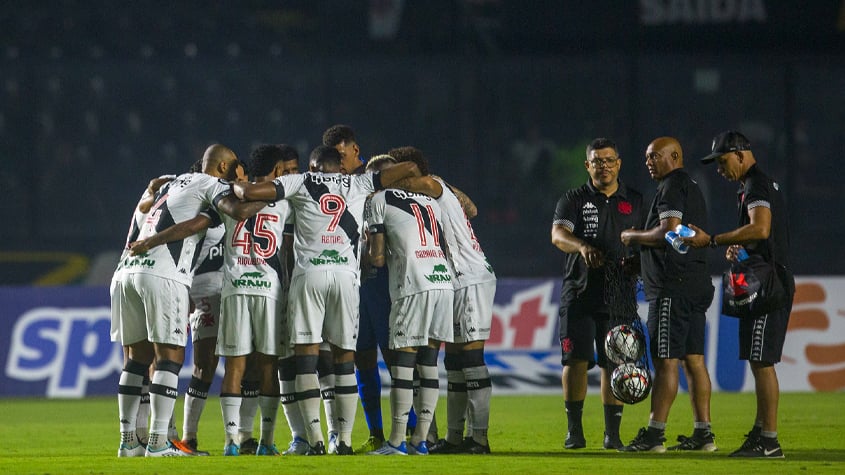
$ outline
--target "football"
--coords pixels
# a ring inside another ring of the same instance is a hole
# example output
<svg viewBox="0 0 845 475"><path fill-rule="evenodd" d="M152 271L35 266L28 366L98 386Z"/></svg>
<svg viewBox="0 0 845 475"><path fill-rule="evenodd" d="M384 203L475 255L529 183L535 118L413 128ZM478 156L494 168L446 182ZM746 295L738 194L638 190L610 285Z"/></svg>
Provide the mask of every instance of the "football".
<svg viewBox="0 0 845 475"><path fill-rule="evenodd" d="M607 334L605 340L605 352L607 357L614 363L618 365L626 363L632 363L638 361L644 355L645 349L645 338L641 331L629 325L623 324L613 327Z"/></svg>
<svg viewBox="0 0 845 475"><path fill-rule="evenodd" d="M649 370L633 363L625 363L618 366L613 372L611 378L611 389L614 396L619 400L628 404L635 404L642 401L648 397L651 385L651 376Z"/></svg>

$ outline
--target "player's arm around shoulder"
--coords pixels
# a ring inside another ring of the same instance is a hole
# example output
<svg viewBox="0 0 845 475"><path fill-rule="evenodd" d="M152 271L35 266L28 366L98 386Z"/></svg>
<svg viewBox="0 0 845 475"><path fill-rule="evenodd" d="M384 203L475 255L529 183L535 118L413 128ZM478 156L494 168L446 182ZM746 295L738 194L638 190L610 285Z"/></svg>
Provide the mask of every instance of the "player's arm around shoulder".
<svg viewBox="0 0 845 475"><path fill-rule="evenodd" d="M142 254L157 246L170 242L181 240L198 233L204 231L210 227L213 221L210 217L204 214L201 214L193 218L173 225L143 240L133 242L129 244L131 255L137 255Z"/></svg>
<svg viewBox="0 0 845 475"><path fill-rule="evenodd" d="M381 188L376 184L376 190L391 187L395 187L396 182L405 178L412 177L420 177L421 175L420 171L416 164L412 162L401 162L374 174L378 176L378 181L381 186ZM407 190L411 192L415 190Z"/></svg>

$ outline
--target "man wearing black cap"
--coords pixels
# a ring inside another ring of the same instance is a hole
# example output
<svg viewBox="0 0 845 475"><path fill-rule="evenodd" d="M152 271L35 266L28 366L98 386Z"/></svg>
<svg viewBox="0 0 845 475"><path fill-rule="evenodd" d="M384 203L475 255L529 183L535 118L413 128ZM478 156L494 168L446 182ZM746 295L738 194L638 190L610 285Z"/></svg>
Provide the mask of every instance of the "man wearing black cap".
<svg viewBox="0 0 845 475"><path fill-rule="evenodd" d="M693 225L689 226L697 232L694 237L683 240L695 248L727 246L726 259L732 262L736 261L738 252L743 249L749 254L760 254L766 262L773 263L787 291L788 299L783 308L759 317L741 319L739 323L740 359L748 360L755 382L757 409L754 425L742 446L730 455L736 457L784 458L777 437L777 412L779 396L779 386L774 364L780 361L791 309L795 285L788 258L789 241L787 211L779 185L758 167L747 138L737 131L725 131L713 138L712 153L700 160L706 164L717 162L717 172L728 180L741 182L738 192L739 227L733 230L712 235Z"/></svg>

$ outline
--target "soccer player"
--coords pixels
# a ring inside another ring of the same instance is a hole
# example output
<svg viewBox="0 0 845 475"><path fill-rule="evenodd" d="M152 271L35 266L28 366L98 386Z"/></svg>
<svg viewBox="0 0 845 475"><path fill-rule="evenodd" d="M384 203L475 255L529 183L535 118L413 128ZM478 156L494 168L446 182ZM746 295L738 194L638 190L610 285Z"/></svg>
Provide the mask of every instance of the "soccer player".
<svg viewBox="0 0 845 475"><path fill-rule="evenodd" d="M470 216L463 210L471 208L462 204L466 196L447 185L441 178L430 176L422 152L413 147L400 147L387 152L401 164L407 162L417 163L422 176L408 179L396 184L396 187L426 194L435 198L443 211L443 229L447 255L453 271L454 303L453 313L454 343L446 343L445 363L448 381L447 400L447 418L448 430L446 438L440 440L429 449L432 454L462 453L483 454L491 453L487 435L492 387L489 371L484 360L484 343L489 338L492 319L492 309L496 287L496 276L485 256L469 221ZM464 425L470 434L464 439Z"/></svg>
<svg viewBox="0 0 845 475"><path fill-rule="evenodd" d="M334 356L339 437L337 455L352 455L351 434L357 407L357 392L354 373L354 352L357 334L359 296L358 291L359 273L357 249L364 202L367 195L404 177L420 173L416 166L398 166L382 172L351 176L341 174L341 155L336 149L322 144L312 151L311 158L320 171L281 177L267 183L237 183L232 187L239 198L249 201L288 200L295 212L294 239L295 263L291 283L289 305L290 327L296 355L296 398L306 424L310 455L325 454L325 445L320 423L320 390L316 369L320 343L325 340L331 345Z"/></svg>
<svg viewBox="0 0 845 475"><path fill-rule="evenodd" d="M177 394L178 374L183 363L189 310L189 290L195 270L202 235L195 235L123 260L122 265L126 274L125 281L114 293L113 306L116 310L119 329L123 345L129 347L129 358L120 378L118 403L121 423L122 444L127 444L127 450L136 449L135 428L128 415L137 413L144 372L154 359L156 364L150 388L151 424L146 456L179 456L192 455L172 445L166 436ZM234 180L238 161L235 153L223 145L211 145L205 152L203 159L203 173L189 173L181 175L161 188L139 234L143 239L174 223L195 217L209 206L214 196L229 189L229 181Z"/></svg>
<svg viewBox="0 0 845 475"><path fill-rule="evenodd" d="M779 384L774 364L780 362L795 291L794 277L790 268L788 252L789 242L787 210L779 184L758 167L748 139L738 131L725 131L715 137L712 144L712 153L700 160L706 164L716 162L718 173L728 180L741 182L738 196L739 226L734 230L710 235L701 228L705 226L692 220L690 227L696 231L694 238L684 240L694 247L715 247L727 245L726 257L728 261L735 261L740 250L745 249L748 254L761 254L765 261L773 263L787 291L788 299L783 307L760 317L739 320L740 358L748 361L755 380L756 412L753 426L741 447L729 455L735 457L783 458L784 454L777 438L777 415L779 396Z"/></svg>
<svg viewBox="0 0 845 475"><path fill-rule="evenodd" d="M587 371L597 363L601 369L601 397L604 407L605 427L603 445L605 449L617 449L623 446L619 434L623 404L612 395L610 380L613 363L608 360L604 348L605 335L612 326L612 310L608 304L607 266L617 264L627 255L627 250L618 237L623 230L643 226L642 194L624 183L618 176L622 164L615 142L605 138L597 138L587 145L585 167L589 176L586 185L568 191L558 200L551 232L551 242L565 254L563 284L560 309L560 337L562 352L562 385L568 424L568 430L564 446L567 450L587 447L582 422L582 412L587 390ZM633 291L624 297L631 308L636 309L636 297ZM611 275L622 277L621 273Z"/></svg>
<svg viewBox="0 0 845 475"><path fill-rule="evenodd" d="M380 349L387 365L391 361L388 336L388 323L391 305L391 300L389 292L388 266L371 266L369 255L369 226L372 216L372 197L368 197L365 203L363 220L364 228L361 243L361 273L359 329L355 355L356 375L358 383L358 391L370 436L355 452L360 453L367 453L383 447L385 441L381 405L381 382L378 365L378 353ZM366 171L374 172L379 171L386 165L396 163L395 159L386 154L373 157L366 163Z"/></svg>
<svg viewBox="0 0 845 475"><path fill-rule="evenodd" d="M437 358L441 342L453 340L451 314L453 303L452 277L446 255L441 248L442 230L440 225L441 211L437 201L428 196L396 189L389 189L373 195L371 207L369 259L372 265L379 267L387 263L390 270L390 295L392 302L389 318L389 345L393 352L390 365L392 384L390 395L391 402L392 424L390 437L381 448L370 453L385 455L428 455L427 437L439 393ZM406 446L405 437L408 415L413 404L413 376L415 366L419 373L420 382L417 426Z"/></svg>
<svg viewBox="0 0 845 475"><path fill-rule="evenodd" d="M110 283L110 296L112 301L110 339L114 342L121 342L122 338L120 330L120 313L116 304L125 276L123 263L130 255L129 244L137 239L144 222L150 209L154 203L155 192L165 183L174 179L176 175L167 175L151 180L145 189L134 210L127 235L125 245ZM151 365L150 370L143 374L140 391L136 394L132 394L124 397L134 400L135 395L139 398L137 411L133 414L125 414L126 418L121 418L121 424L134 425L136 433L135 440L131 440L131 436L127 435L126 440L122 440L118 453L118 457L144 456L148 437L149 409L149 392L150 378L155 368ZM129 346L123 345L124 367L129 361ZM151 343L147 350L152 352Z"/></svg>
<svg viewBox="0 0 845 475"><path fill-rule="evenodd" d="M665 241L665 233L683 222L707 222L707 211L703 195L698 185L684 170L683 153L678 141L671 137L660 137L650 142L645 154L649 175L658 182L657 191L649 209L643 230L630 229L622 232L620 237L624 245L641 245L641 269L645 293L649 304L647 323L650 337L650 349L655 371L651 401L651 412L648 426L640 429L637 436L621 451L636 452L641 451L666 452L664 434L667 419L678 390L679 366L682 360L688 378L695 422L693 436L696 448L672 447L679 450L715 450L714 436L711 430L710 415L710 380L704 358L705 313L713 299L713 288L704 250L691 249L685 254L680 253Z"/></svg>

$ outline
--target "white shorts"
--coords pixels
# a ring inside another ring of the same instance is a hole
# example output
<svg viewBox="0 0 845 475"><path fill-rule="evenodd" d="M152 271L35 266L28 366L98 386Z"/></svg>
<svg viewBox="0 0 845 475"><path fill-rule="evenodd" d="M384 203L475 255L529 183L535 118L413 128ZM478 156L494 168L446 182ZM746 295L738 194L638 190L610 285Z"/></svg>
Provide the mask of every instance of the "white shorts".
<svg viewBox="0 0 845 475"><path fill-rule="evenodd" d="M466 343L474 341L483 341L489 339L491 330L493 306L496 288L496 281L490 281L465 287L454 291L454 312L453 316L454 330L454 343Z"/></svg>
<svg viewBox="0 0 845 475"><path fill-rule="evenodd" d="M454 290L431 290L404 297L392 303L389 318L389 347L393 349L424 346L428 344L429 339L448 342L453 342L452 319Z"/></svg>
<svg viewBox="0 0 845 475"><path fill-rule="evenodd" d="M187 344L189 300L188 287L180 282L144 273L130 273L112 284L112 320L113 324L112 335L118 335L123 346L146 340L161 344L170 344L183 347Z"/></svg>
<svg viewBox="0 0 845 475"><path fill-rule="evenodd" d="M195 276L190 291L190 296L196 308L189 318L192 342L202 339L217 338L220 311L222 280L222 272L210 272Z"/></svg>
<svg viewBox="0 0 845 475"><path fill-rule="evenodd" d="M120 326L120 311L118 311L118 301L119 295L122 291L124 273L119 276L113 277L110 284L111 317L110 324L110 340L113 342L121 342L122 338Z"/></svg>
<svg viewBox="0 0 845 475"><path fill-rule="evenodd" d="M276 300L264 296L248 295L230 295L223 298L221 304L221 315L217 338L216 355L221 356L243 356L248 355L254 351L269 355L279 355L281 331L283 321L282 308Z"/></svg>
<svg viewBox="0 0 845 475"><path fill-rule="evenodd" d="M288 300L288 320L293 344L314 344L326 341L343 349L354 351L356 347L359 316L359 284L356 275L349 272L314 271L298 275L292 279Z"/></svg>

